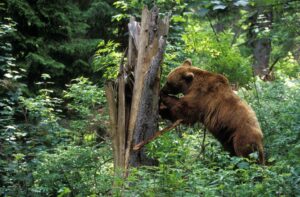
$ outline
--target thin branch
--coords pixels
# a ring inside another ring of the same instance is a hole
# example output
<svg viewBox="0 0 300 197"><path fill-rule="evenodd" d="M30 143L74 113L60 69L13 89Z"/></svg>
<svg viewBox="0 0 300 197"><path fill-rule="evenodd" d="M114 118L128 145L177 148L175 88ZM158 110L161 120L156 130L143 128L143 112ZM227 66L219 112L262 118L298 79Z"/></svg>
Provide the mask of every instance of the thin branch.
<svg viewBox="0 0 300 197"><path fill-rule="evenodd" d="M203 155L204 157L205 153L205 145L206 135L207 129L205 128L204 130L202 143L201 148L201 152Z"/></svg>
<svg viewBox="0 0 300 197"><path fill-rule="evenodd" d="M179 119L170 126L167 127L160 131L158 131L153 135L155 136L150 137L150 138L135 145L133 148L134 151L138 151L139 150L144 146L157 138L166 132L171 130L180 124L183 120L181 119Z"/></svg>
<svg viewBox="0 0 300 197"><path fill-rule="evenodd" d="M207 14L207 18L209 22L210 26L211 27L216 38L217 42L220 42L219 38L216 31L215 32L215 28L213 26L209 16Z"/></svg>
<svg viewBox="0 0 300 197"><path fill-rule="evenodd" d="M268 73L269 75L271 73L275 65L281 58L279 55L279 58L278 56L270 67Z"/></svg>
<svg viewBox="0 0 300 197"><path fill-rule="evenodd" d="M269 81L272 80L272 75L271 74L274 68L274 67L276 64L281 58L282 57L277 57L270 67L269 66L268 73L263 76L262 75L262 79L265 81Z"/></svg>

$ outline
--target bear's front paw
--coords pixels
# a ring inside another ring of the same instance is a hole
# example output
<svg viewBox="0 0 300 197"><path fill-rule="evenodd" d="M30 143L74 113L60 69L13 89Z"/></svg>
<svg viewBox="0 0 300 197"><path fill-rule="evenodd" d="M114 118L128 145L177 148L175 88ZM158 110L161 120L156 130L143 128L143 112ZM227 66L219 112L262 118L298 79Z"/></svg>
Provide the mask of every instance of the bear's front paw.
<svg viewBox="0 0 300 197"><path fill-rule="evenodd" d="M172 107L172 106L177 104L179 101L179 99L177 97L168 95L162 95L160 98L160 102L161 102L168 107Z"/></svg>

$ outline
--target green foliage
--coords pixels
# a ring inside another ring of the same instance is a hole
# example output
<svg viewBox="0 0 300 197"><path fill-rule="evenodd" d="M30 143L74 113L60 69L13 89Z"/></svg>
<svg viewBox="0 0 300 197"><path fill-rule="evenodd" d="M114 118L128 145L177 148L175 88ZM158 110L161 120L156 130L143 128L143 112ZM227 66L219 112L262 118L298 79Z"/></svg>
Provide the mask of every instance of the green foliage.
<svg viewBox="0 0 300 197"><path fill-rule="evenodd" d="M0 81L0 107L4 110L1 110L0 115L0 129L12 123L13 119L13 115L15 110L13 107L19 94L21 94L20 90L18 87L18 81L22 76L15 64L15 59L12 55L12 47L11 43L6 40L7 37L12 34L15 30L14 25L15 27L15 22L11 18L7 18L0 22L0 38L4 41L0 43L0 54L1 52L0 61L0 75L2 79ZM0 3L0 8L2 7Z"/></svg>
<svg viewBox="0 0 300 197"><path fill-rule="evenodd" d="M94 71L101 71L106 79L109 79L116 78L119 68L118 70L118 66L120 63L122 54L116 50L119 48L119 44L112 41L108 41L106 44L103 40L98 44L98 48L94 55L93 62L93 67Z"/></svg>
<svg viewBox="0 0 300 197"><path fill-rule="evenodd" d="M106 144L101 144L97 147L62 146L57 148L50 153L44 152L40 153L37 157L39 161L38 166L33 173L35 181L33 186L31 189L36 196L49 196L51 195L66 196L70 195L83 196L105 195L110 189L112 182L113 167L111 162L111 152L109 146Z"/></svg>
<svg viewBox="0 0 300 197"><path fill-rule="evenodd" d="M95 140L102 138L105 133L106 126L102 123L108 119L104 114L104 106L106 103L104 95L104 91L95 85L86 78L83 77L72 80L73 84L67 85L68 89L64 93L64 98L68 100L68 104L67 107L70 114L73 113L72 117L69 118L69 127L73 133L72 137L74 142L80 144L84 142L90 144L95 142Z"/></svg>
<svg viewBox="0 0 300 197"><path fill-rule="evenodd" d="M58 105L62 102L61 99L53 97L50 96L51 90L47 89L40 89L40 94L33 98L31 98L19 97L21 106L23 108L25 121L28 122L28 121L32 122L37 121L41 124L46 126L47 125L51 125L52 128L52 123L56 125L58 120L60 119L58 115L61 111L58 107Z"/></svg>
<svg viewBox="0 0 300 197"><path fill-rule="evenodd" d="M241 91L242 94L246 99L254 108L261 123L261 126L265 134L266 149L272 159L277 160L285 159L293 162L298 159L292 157L294 156L299 149L296 145L299 141L300 121L300 104L299 99L300 91L300 83L299 79L287 79L285 78L272 83L264 83L260 81L256 83L257 89L253 88L252 91ZM298 165L300 164L298 160Z"/></svg>
<svg viewBox="0 0 300 197"><path fill-rule="evenodd" d="M58 107L61 103L61 99L51 97L52 90L44 88L40 90L38 96L26 97L20 94L20 86L16 89L11 89L11 94L15 96L14 100L10 99L10 103L13 107L10 116L13 118L18 115L18 121L7 122L4 126L5 130L1 130L1 139L4 153L1 157L1 165L3 181L3 186L0 187L1 194L15 196L27 196L30 192L28 189L33 182L33 178L31 172L35 167L36 165L34 158L36 153L45 150L65 141L65 129L61 127L58 123L60 119L59 114L61 112ZM45 86L50 82L42 82L39 84ZM43 78L47 79L50 75L43 74Z"/></svg>
<svg viewBox="0 0 300 197"><path fill-rule="evenodd" d="M182 36L187 48L184 49L186 54L191 54L191 58L194 60L194 64L201 68L209 70L215 72L224 74L228 78L231 83L237 83L243 85L247 84L249 82L252 75L251 72L251 68L249 58L245 57L241 54L240 50L237 45L232 43L233 33L229 31L223 32L217 35L213 31L210 27L208 23L202 24L204 23L193 20L192 19L192 23L185 28L185 31Z"/></svg>
<svg viewBox="0 0 300 197"><path fill-rule="evenodd" d="M275 75L278 75L280 77L282 75L293 77L299 77L300 72L300 68L299 64L295 59L291 52L288 52L287 56L281 60L279 62L277 66L276 64L276 70Z"/></svg>
<svg viewBox="0 0 300 197"><path fill-rule="evenodd" d="M13 52L17 58L19 66L26 69L27 73L24 79L29 81L29 88L34 90L34 83L40 80L40 74L45 72L50 74L54 80L60 83L67 83L72 79L85 74L91 74L92 70L90 64L90 60L96 48L99 41L99 33L102 39L108 39L114 37L119 31L111 28L104 31L104 28L109 28L111 17L115 12L111 1L101 0L95 0L83 2L57 0L52 2L41 0L34 2L23 0L15 0L11 1L5 0L3 5L6 15L10 16L17 23L16 28L18 30L7 39L14 43ZM106 12L100 12L103 8ZM60 77L64 74L64 78ZM77 4L80 3L82 7Z"/></svg>
<svg viewBox="0 0 300 197"><path fill-rule="evenodd" d="M81 77L76 79L72 80L72 84L67 85L68 89L64 92L64 98L69 99L72 101L66 106L71 110L73 110L78 113L79 113L80 117L84 117L89 115L91 114L91 110L95 108L98 104L103 106L106 102L104 96L104 91L95 85L91 84L93 83L88 80L88 78Z"/></svg>
<svg viewBox="0 0 300 197"><path fill-rule="evenodd" d="M27 170L30 165L25 161L25 154L23 154L23 147L17 144L17 140L25 138L27 134L19 129L16 123L14 115L19 111L16 107L18 102L18 98L22 93L23 84L18 81L22 78L22 71L15 65L15 59L12 54L12 45L7 39L14 31L15 22L11 18L7 18L0 22L0 36L1 40L0 45L0 79L1 77L0 84L0 147L1 151L0 158L0 172L1 176L0 181L0 195L6 194L13 190L16 195L24 195L27 191L20 189L25 185L30 185L32 181L31 176L29 175ZM2 11L2 2L0 8Z"/></svg>
<svg viewBox="0 0 300 197"><path fill-rule="evenodd" d="M0 50L1 54L0 59L1 71L5 71L3 70L8 66L12 65L12 61L14 61L14 59L11 54L12 46L10 42L8 42L7 37L11 35L12 33L16 31L15 28L15 22L10 18L6 18L2 21L0 21L0 37L2 41L1 40Z"/></svg>
<svg viewBox="0 0 300 197"><path fill-rule="evenodd" d="M96 109L103 108L104 102L104 92L93 84L86 78L80 78L73 80L73 82L64 93L66 101L68 102L67 108L77 114L66 120L62 114L62 99L53 96L53 91L48 87L52 85L50 74L41 74L44 81L37 84L41 87L37 96L26 97L20 95L16 98L19 105L13 108L8 105L6 109L15 109L11 112L7 110L6 113L10 112L11 119L17 112L23 115L23 121L19 123L11 121L2 124L4 130L1 130L1 141L5 154L1 155L1 172L3 179L3 186L0 187L1 194L5 194L13 196L30 196L35 193L42 194L54 193L58 195L69 192L72 193L79 191L98 194L107 191L107 187L110 185L107 181L109 176L104 169L111 168L111 162L107 168L101 168L101 161L107 160L110 154L110 150L107 145L104 148L98 149L99 143L95 148L95 144L104 139L106 127L102 123L106 118L101 111L100 115ZM69 157L69 161L65 160L66 163L62 163L66 168L77 159L83 162L81 163L75 162L75 169L73 173L70 169L64 169L71 173L67 175L63 174L58 170L61 166L56 164L64 157ZM76 181L69 183L73 186L65 185L65 178L70 176L72 181L76 180L72 175L76 176L79 171L84 174L83 180L87 185L81 184ZM51 172L57 170L53 175L45 178L45 168L49 168ZM84 144L88 147L81 147L73 146L73 144ZM103 181L108 184L106 186L102 184L98 187L93 184L98 184ZM90 174L85 174L86 168L90 170ZM93 180L86 182L85 180L90 180L90 176L94 176ZM98 173L105 172L106 178ZM34 171L35 177L31 176ZM58 154L55 158L53 154ZM34 183L34 188L30 189ZM86 191L81 189L86 187ZM63 143L64 147L60 147ZM55 147L59 147L56 151ZM90 168L91 164L94 168Z"/></svg>
<svg viewBox="0 0 300 197"><path fill-rule="evenodd" d="M47 149L65 140L64 139L63 135L64 130L57 122L59 119L57 115L56 105L60 103L60 100L49 96L49 90L43 89L37 97L28 98L18 95L17 100L21 106L14 106L14 110L11 116L23 113L24 118L24 122L20 123L14 121L10 124L5 126L5 130L1 132L3 143L2 144L4 153L1 157L1 164L3 183L0 189L2 194L22 196L30 195L28 189L33 181L31 171L35 166L34 157L37 152Z"/></svg>

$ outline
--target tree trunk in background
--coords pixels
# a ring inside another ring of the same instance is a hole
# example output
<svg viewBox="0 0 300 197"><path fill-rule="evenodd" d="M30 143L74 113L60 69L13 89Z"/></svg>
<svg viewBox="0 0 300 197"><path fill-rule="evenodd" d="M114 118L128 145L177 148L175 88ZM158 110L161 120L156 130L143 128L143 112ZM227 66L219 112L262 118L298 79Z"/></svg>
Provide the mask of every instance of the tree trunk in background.
<svg viewBox="0 0 300 197"><path fill-rule="evenodd" d="M149 11L146 7L142 11L141 24L137 23L133 17L128 25L129 31L129 40L127 56L127 64L122 61L117 81L112 84L112 81L106 85L106 91L109 108L110 116L112 142L113 146L115 172L123 172L119 175L126 175L129 166L152 165L156 162L146 156L144 147L138 151L132 151L132 147L140 142L152 137L158 129L158 112L160 84L160 67L163 57L166 42L166 38L169 28L169 15L160 20L158 8L155 7Z"/></svg>
<svg viewBox="0 0 300 197"><path fill-rule="evenodd" d="M261 8L258 8L258 10L256 14L250 18L251 24L252 24L250 28L250 45L253 49L253 55L254 59L253 66L254 75L263 76L267 75L268 73L270 56L271 52L271 39L262 35L262 32L266 30L267 29L271 29L272 21L272 12L270 11L265 11Z"/></svg>
<svg viewBox="0 0 300 197"><path fill-rule="evenodd" d="M293 53L293 55L298 64L300 64L300 46L295 47L299 49L296 49Z"/></svg>

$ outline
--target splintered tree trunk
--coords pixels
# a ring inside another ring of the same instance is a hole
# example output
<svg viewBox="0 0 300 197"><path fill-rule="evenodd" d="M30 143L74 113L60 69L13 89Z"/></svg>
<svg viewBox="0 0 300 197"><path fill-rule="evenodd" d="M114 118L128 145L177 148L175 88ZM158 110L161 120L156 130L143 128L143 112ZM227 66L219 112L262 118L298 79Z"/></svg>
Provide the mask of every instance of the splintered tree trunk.
<svg viewBox="0 0 300 197"><path fill-rule="evenodd" d="M159 9L155 7L150 10L143 8L141 23L136 22L132 17L128 25L129 31L129 39L127 57L127 63L121 62L119 74L116 81L107 83L106 88L106 92L109 108L112 141L115 171L121 170L126 176L128 167L132 166L147 165L154 165L155 161L146 157L144 148L134 151L133 146L143 141L148 139L154 135L158 128L158 114L159 96L161 65L166 44L166 38L169 28L169 16L164 17L164 19L159 18Z"/></svg>

